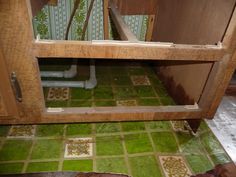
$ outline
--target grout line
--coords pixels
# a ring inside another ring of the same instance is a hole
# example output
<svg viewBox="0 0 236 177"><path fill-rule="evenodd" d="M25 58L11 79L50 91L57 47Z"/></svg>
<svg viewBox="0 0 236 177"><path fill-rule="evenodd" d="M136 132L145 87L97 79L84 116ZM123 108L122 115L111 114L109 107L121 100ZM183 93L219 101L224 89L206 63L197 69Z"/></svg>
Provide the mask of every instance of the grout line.
<svg viewBox="0 0 236 177"><path fill-rule="evenodd" d="M61 150L60 159L59 157L58 171L62 171L63 169L63 165L64 157L65 149L66 139L65 141L66 137L66 134L67 124L65 124L63 129L64 129L63 133L63 137Z"/></svg>
<svg viewBox="0 0 236 177"><path fill-rule="evenodd" d="M129 163L128 154L125 144L125 140L124 133L123 134L121 123L119 123L120 129L121 130L120 134L122 141L121 140L122 144L122 145L124 153L124 157L126 165L128 172L127 170L128 174L128 175L132 176L132 171L131 167Z"/></svg>
<svg viewBox="0 0 236 177"><path fill-rule="evenodd" d="M92 145L93 153L92 157L93 163L93 171L96 172L97 171L96 156L96 125L94 124L92 124L92 137L93 141Z"/></svg>
<svg viewBox="0 0 236 177"><path fill-rule="evenodd" d="M145 127L150 141L153 149L154 157L156 161L156 162L159 167L161 174L163 177L165 176L164 170L162 168L161 164L159 160L159 153L157 152L155 144L152 138L150 130L147 125L147 122L145 122Z"/></svg>
<svg viewBox="0 0 236 177"><path fill-rule="evenodd" d="M28 165L30 161L31 156L33 151L34 146L35 146L36 141L33 137L32 142L32 144L30 148L29 153L26 160L25 159L24 165L22 171L22 173L25 173L27 169ZM36 125L35 128L34 137L36 134L36 127L37 129Z"/></svg>

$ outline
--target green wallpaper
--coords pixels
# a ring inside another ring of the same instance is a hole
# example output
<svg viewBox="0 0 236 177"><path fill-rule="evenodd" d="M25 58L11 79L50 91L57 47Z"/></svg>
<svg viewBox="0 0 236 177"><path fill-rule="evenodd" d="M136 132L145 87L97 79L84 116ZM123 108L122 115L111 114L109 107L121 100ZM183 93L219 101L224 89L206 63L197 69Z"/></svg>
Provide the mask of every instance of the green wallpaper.
<svg viewBox="0 0 236 177"><path fill-rule="evenodd" d="M38 34L40 34L41 39L53 39L60 40L64 39L64 35L66 30L67 24L69 20L71 12L73 8L74 0L59 0L58 6L45 6L38 14L33 20L33 24L35 36ZM102 4L102 0L96 0L90 18L88 28L86 32L86 40L103 40L103 17ZM82 33L83 24L85 20L88 7L90 3L90 0L81 0L80 9L77 11L72 23L72 26L70 30L69 37L70 40L80 40ZM123 16L124 20L139 40L144 40L146 31L147 23L147 16Z"/></svg>

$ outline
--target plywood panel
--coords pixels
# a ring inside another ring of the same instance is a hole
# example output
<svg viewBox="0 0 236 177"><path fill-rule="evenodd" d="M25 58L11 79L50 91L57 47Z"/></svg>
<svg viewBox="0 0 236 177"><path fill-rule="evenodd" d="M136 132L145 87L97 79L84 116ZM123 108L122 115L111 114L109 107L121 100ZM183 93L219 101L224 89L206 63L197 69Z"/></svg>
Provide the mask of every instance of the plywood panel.
<svg viewBox="0 0 236 177"><path fill-rule="evenodd" d="M154 31L152 40L155 41L171 42L181 44L215 44L219 41L221 41L223 37L235 5L236 0L229 0L225 1L219 0L190 0L159 0L158 17L157 15L154 27ZM166 67L161 67L160 70L165 80L171 79L176 84L176 88L172 90L179 102L183 104L187 102L198 101L200 97L212 65L211 63L193 64L195 65L187 64L180 65L176 63L176 65L170 65ZM179 88L183 88L185 95L181 98L178 94Z"/></svg>

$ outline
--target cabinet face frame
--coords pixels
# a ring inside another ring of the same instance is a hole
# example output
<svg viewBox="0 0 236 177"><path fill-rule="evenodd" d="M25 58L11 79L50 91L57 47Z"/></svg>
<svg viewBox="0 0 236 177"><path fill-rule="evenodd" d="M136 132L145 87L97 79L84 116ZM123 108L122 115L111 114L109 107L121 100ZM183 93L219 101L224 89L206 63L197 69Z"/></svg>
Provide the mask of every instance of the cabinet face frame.
<svg viewBox="0 0 236 177"><path fill-rule="evenodd" d="M23 104L17 107L21 109L20 119L16 120L5 120L0 123L10 123L14 124L25 123L43 123L76 122L120 121L149 120L191 119L208 118L212 118L225 90L236 65L236 54L233 56L236 46L236 14L235 9L221 46L188 45L159 43L144 43L100 41L85 42L77 41L34 40L31 22L32 18L29 0L9 0L8 2L0 0L4 4L9 3L10 8L12 8L15 14L19 14L23 24L29 35L25 35L16 37L16 41L24 41L23 45L30 46L30 50L23 50L22 53L29 57L25 61L32 72L27 74L27 71L21 71L22 74L18 77L32 77L32 73L35 74L32 81L35 92L26 92L26 85L31 83L25 83L23 88L27 102L23 102ZM197 108L182 106L169 106L121 108L65 108L63 112L50 112L45 108L38 66L36 57L47 57L98 58L127 59L131 58L135 59L170 60L183 60L206 61L215 61L215 72L211 72L212 76L211 80L208 79L207 83L214 82L215 88L210 87L204 90L204 94L211 92L210 98L202 97L199 102ZM13 29L9 29L9 33L13 32ZM15 25L21 24L16 21ZM16 6L12 5L16 2Z"/></svg>

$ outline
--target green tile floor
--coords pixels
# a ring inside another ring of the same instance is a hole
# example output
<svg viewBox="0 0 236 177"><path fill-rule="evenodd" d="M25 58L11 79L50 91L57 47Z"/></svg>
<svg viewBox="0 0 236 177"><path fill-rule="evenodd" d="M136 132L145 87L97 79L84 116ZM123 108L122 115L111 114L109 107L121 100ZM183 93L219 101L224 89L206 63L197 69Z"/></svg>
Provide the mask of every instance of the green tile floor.
<svg viewBox="0 0 236 177"><path fill-rule="evenodd" d="M44 88L44 92L46 104L47 107L92 107L123 106L148 106L171 105L175 104L156 75L154 70L149 64L145 63L134 62L108 61L100 60L96 62L96 75L98 83L96 88L90 90L86 90L82 88L70 88L69 91L68 98L64 100L49 100L48 97L49 88ZM89 64L85 61L78 61L78 75L74 78L70 79L56 78L42 78L42 80L85 80L89 78ZM68 65L50 65L46 63L40 65L40 70L44 71L53 70L62 70L70 68ZM133 78L138 78L138 84L134 83ZM58 93L53 94L57 95Z"/></svg>
<svg viewBox="0 0 236 177"><path fill-rule="evenodd" d="M27 137L27 135L17 137L17 133L12 133L12 127L8 126L0 126L0 174L13 173L20 173L50 171L58 171L107 172L127 174L136 177L168 177L175 173L182 177L188 176L191 174L200 173L210 169L215 165L219 163L225 163L231 161L230 159L205 123L203 122L198 132L195 136L190 134L184 127L184 122L157 121L155 122L133 122L72 124L64 124L38 125L32 126L33 135ZM72 138L82 138L84 137L91 138L92 150L92 155L87 157L76 157L68 158L64 157L67 141ZM24 129L24 126L19 126L18 129ZM175 130L177 125L178 131Z"/></svg>

